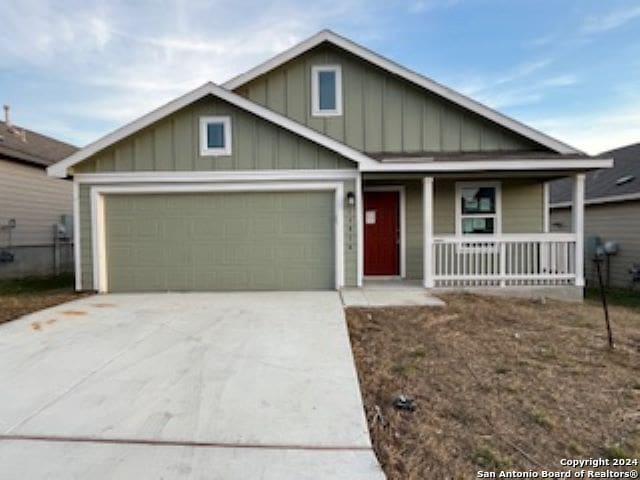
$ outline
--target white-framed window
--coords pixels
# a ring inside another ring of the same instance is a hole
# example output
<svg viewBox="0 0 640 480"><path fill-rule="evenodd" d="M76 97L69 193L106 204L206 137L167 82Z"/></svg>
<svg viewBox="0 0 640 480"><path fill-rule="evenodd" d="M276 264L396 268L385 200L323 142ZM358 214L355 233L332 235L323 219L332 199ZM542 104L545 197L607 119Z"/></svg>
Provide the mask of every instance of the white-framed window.
<svg viewBox="0 0 640 480"><path fill-rule="evenodd" d="M312 67L311 83L312 101L312 112L313 116L342 116L342 73L340 65L318 65Z"/></svg>
<svg viewBox="0 0 640 480"><path fill-rule="evenodd" d="M456 235L499 235L501 231L502 206L501 197L501 182L456 182Z"/></svg>
<svg viewBox="0 0 640 480"><path fill-rule="evenodd" d="M227 156L232 154L232 130L230 117L226 116L206 116L200 118L200 152L201 156Z"/></svg>

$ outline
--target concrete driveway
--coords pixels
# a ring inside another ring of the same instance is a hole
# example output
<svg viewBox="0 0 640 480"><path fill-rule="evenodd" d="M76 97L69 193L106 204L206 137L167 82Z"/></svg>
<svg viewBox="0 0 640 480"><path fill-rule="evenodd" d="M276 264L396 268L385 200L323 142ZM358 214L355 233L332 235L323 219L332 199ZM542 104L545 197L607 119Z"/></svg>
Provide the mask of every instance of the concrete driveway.
<svg viewBox="0 0 640 480"><path fill-rule="evenodd" d="M88 478L327 479L384 479L371 448L341 303L337 292L283 293L212 293L105 295L93 296L42 311L0 326L0 461L2 478Z"/></svg>

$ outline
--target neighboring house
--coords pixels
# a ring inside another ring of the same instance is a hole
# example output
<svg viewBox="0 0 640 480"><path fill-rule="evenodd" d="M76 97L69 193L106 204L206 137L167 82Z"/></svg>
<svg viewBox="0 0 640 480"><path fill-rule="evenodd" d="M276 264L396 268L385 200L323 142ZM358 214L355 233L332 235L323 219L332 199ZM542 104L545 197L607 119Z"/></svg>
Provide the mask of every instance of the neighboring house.
<svg viewBox="0 0 640 480"><path fill-rule="evenodd" d="M73 260L71 239L72 219L72 182L49 177L46 173L46 167L76 152L77 148L43 135L11 124L9 116L9 107L5 105L5 122L0 121L0 278L8 278L59 273L73 270Z"/></svg>
<svg viewBox="0 0 640 480"><path fill-rule="evenodd" d="M601 153L601 156L614 159L615 165L612 169L594 171L587 174L586 185L585 239L588 245L595 245L597 241L603 246L608 242L616 242L617 252L609 256L603 263L603 278L609 285L617 287L628 287L634 285L630 271L634 269L634 263L640 268L640 143ZM564 232L572 231L572 224L570 212L572 202L570 184L563 178L551 184L551 219L553 231ZM586 258L586 276L590 282L597 282L597 275L592 258ZM587 257L591 254L591 249L587 249ZM640 277L634 284L640 284Z"/></svg>
<svg viewBox="0 0 640 480"><path fill-rule="evenodd" d="M610 167L611 160L592 158L563 143L503 115L329 31L324 31L222 85L206 84L102 138L49 169L50 176L73 177L76 191L76 242L77 288L102 291L320 289L362 286L368 279L415 280L427 287L554 287L579 292L582 285L582 234L547 234L545 181L571 174L581 200L585 170ZM580 203L574 211L579 220L583 211Z"/></svg>

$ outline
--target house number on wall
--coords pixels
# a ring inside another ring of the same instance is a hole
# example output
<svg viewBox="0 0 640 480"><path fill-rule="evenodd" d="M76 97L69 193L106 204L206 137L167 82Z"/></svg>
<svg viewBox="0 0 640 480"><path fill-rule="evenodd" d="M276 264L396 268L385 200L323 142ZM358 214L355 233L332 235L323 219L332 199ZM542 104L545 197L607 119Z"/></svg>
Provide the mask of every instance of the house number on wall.
<svg viewBox="0 0 640 480"><path fill-rule="evenodd" d="M376 223L376 210L368 210L366 211L365 220L366 224L371 225L377 224Z"/></svg>

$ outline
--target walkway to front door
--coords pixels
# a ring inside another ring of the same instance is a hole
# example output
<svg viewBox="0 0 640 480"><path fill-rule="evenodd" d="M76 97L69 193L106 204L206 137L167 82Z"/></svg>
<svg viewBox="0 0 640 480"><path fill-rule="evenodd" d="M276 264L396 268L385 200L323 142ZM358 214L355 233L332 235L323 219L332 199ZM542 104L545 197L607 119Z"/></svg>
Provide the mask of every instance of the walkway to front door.
<svg viewBox="0 0 640 480"><path fill-rule="evenodd" d="M400 274L399 267L399 191L365 191L364 196L364 274L368 276L396 276Z"/></svg>

